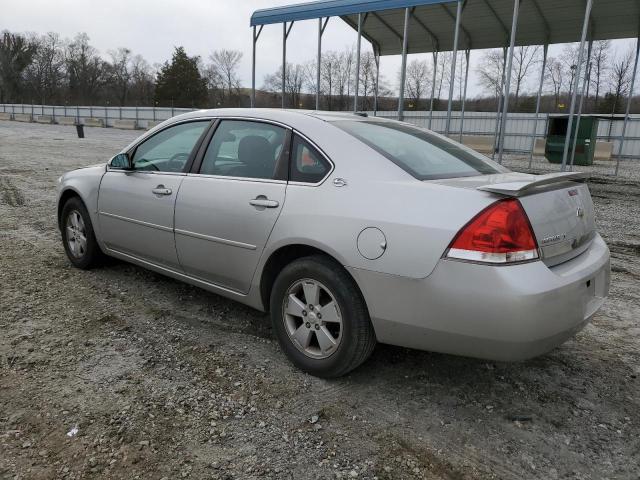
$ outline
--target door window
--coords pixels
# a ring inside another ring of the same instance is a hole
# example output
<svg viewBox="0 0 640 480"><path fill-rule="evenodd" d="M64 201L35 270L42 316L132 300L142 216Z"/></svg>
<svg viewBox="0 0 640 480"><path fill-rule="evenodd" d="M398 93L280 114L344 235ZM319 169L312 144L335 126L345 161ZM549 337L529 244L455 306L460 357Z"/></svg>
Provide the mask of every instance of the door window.
<svg viewBox="0 0 640 480"><path fill-rule="evenodd" d="M200 172L202 174L250 178L275 179L278 161L283 150L286 133L284 128L271 124L251 121L237 120L223 120L217 128L204 156Z"/></svg>
<svg viewBox="0 0 640 480"><path fill-rule="evenodd" d="M311 144L299 136L295 135L293 144L290 171L290 181L314 183L320 182L330 170L330 165Z"/></svg>
<svg viewBox="0 0 640 480"><path fill-rule="evenodd" d="M137 147L133 156L133 170L146 171L175 172L182 172L194 147L210 122L206 121L196 121L177 125L166 129L146 140Z"/></svg>

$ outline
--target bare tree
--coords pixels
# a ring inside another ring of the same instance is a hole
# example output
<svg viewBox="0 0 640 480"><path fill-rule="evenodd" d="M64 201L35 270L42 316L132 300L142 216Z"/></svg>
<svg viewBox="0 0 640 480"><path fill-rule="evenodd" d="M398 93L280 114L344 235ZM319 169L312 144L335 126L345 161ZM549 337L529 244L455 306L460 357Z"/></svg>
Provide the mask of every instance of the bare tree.
<svg viewBox="0 0 640 480"><path fill-rule="evenodd" d="M569 97L571 97L573 92L573 88L576 87L575 83L575 79L578 68L578 63L580 44L569 44L565 45L564 49L559 59L565 71L565 77L568 78L569 93ZM583 69L580 70L584 73Z"/></svg>
<svg viewBox="0 0 640 480"><path fill-rule="evenodd" d="M328 110L332 110L333 106L333 96L338 73L339 55L333 51L324 53L321 66L321 91L325 94L326 104L325 108Z"/></svg>
<svg viewBox="0 0 640 480"><path fill-rule="evenodd" d="M64 59L62 51L62 43L57 33L50 32L40 37L34 36L31 41L35 48L35 53L30 64L25 71L25 75L26 81L37 98L40 101L44 104L58 96L63 85L64 77Z"/></svg>
<svg viewBox="0 0 640 480"><path fill-rule="evenodd" d="M539 50L539 46L524 46L515 48L513 60L513 69L512 82L515 83L515 91L514 108L518 107L519 100L521 89L532 66L536 64Z"/></svg>
<svg viewBox="0 0 640 480"><path fill-rule="evenodd" d="M441 52L438 56L437 76L436 85L436 92L437 90L436 98L441 99L443 84L445 83L449 83L451 74L450 75L451 62L453 57L452 52Z"/></svg>
<svg viewBox="0 0 640 480"><path fill-rule="evenodd" d="M210 56L211 66L217 73L222 81L225 89L229 97L236 93L240 87L240 80L238 74L238 68L243 55L241 51L223 49L214 51Z"/></svg>
<svg viewBox="0 0 640 480"><path fill-rule="evenodd" d="M0 37L0 100L19 102L24 91L23 79L25 69L29 66L36 51L37 47L23 35L12 33L8 31L3 31Z"/></svg>
<svg viewBox="0 0 640 480"><path fill-rule="evenodd" d="M140 55L136 55L132 57L130 65L130 97L134 97L137 103L144 105L153 104L154 93L155 73L146 60Z"/></svg>
<svg viewBox="0 0 640 480"><path fill-rule="evenodd" d="M554 97L554 108L556 112L559 107L561 93L564 86L565 79L564 75L565 71L563 63L554 57L550 57L547 61L546 73L552 84Z"/></svg>
<svg viewBox="0 0 640 480"><path fill-rule="evenodd" d="M338 97L338 109L343 110L349 108L349 99L351 88L353 82L352 75L352 71L355 55L354 50L351 48L343 51L338 54L336 90Z"/></svg>
<svg viewBox="0 0 640 480"><path fill-rule="evenodd" d="M99 89L105 81L105 69L104 63L98 55L97 50L89 44L89 36L85 33L80 33L65 47L65 66L67 71L69 92L71 100L77 103L88 103L95 99Z"/></svg>
<svg viewBox="0 0 640 480"><path fill-rule="evenodd" d="M606 73L609 68L610 44L610 40L603 40L601 41L595 41L593 45L593 50L591 62L592 62L592 73L590 82L595 89L594 107L597 109L603 81L605 80Z"/></svg>
<svg viewBox="0 0 640 480"><path fill-rule="evenodd" d="M367 50L361 57L360 76L359 80L360 84L360 89L359 93L361 97L360 102L360 106L361 110L369 110L373 108L371 98L374 93L375 87L375 82L376 68L375 57L373 53Z"/></svg>
<svg viewBox="0 0 640 480"><path fill-rule="evenodd" d="M497 99L501 94L501 87L503 72L503 52L500 50L490 50L484 54L476 71L478 75L480 84L488 91L488 93Z"/></svg>
<svg viewBox="0 0 640 480"><path fill-rule="evenodd" d="M407 66L406 73L406 79L405 84L407 93L407 97L417 110L421 98L422 98L430 85L430 71L426 60L413 59Z"/></svg>
<svg viewBox="0 0 640 480"><path fill-rule="evenodd" d="M299 64L293 64L287 63L285 75L285 94L287 97L285 104L289 103L292 107L297 108L301 106L301 96L305 80L304 67ZM282 86L282 66L275 72L265 76L263 84L263 89L270 92L275 93L281 92Z"/></svg>
<svg viewBox="0 0 640 480"><path fill-rule="evenodd" d="M124 106L127 101L127 96L130 84L131 76L131 67L130 63L131 59L131 51L127 48L121 47L116 50L108 52L111 58L111 62L108 66L108 78L110 86L114 89L119 105Z"/></svg>
<svg viewBox="0 0 640 480"><path fill-rule="evenodd" d="M608 94L611 104L611 114L618 112L622 104L621 99L628 94L631 80L633 60L633 52L629 51L621 58L615 61L612 66L609 77L610 86L610 90Z"/></svg>

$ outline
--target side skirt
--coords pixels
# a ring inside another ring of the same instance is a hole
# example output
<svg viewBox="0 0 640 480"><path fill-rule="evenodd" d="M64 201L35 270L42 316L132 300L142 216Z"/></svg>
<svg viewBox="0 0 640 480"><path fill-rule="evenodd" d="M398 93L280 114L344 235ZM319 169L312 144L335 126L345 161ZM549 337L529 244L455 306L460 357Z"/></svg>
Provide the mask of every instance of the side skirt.
<svg viewBox="0 0 640 480"><path fill-rule="evenodd" d="M142 267L147 269L195 286L254 308L260 311L264 311L260 301L254 298L251 291L246 294L211 283L172 269L139 258L135 256L105 247L104 250L106 254L119 259Z"/></svg>

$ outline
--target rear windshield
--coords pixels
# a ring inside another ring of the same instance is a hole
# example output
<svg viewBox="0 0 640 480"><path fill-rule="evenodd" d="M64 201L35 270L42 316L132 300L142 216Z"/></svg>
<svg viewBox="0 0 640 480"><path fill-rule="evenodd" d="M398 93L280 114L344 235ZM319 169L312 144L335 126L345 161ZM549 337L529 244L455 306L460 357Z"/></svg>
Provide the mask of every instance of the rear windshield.
<svg viewBox="0 0 640 480"><path fill-rule="evenodd" d="M339 120L331 123L363 142L383 155L419 180L427 180L501 173L499 167L480 155L426 130L402 123L360 120Z"/></svg>

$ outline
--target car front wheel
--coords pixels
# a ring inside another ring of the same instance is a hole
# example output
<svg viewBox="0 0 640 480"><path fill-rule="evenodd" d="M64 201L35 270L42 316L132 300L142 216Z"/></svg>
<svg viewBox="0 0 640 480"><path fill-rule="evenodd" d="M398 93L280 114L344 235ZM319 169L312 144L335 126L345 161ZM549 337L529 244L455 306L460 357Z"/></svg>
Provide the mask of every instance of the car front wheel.
<svg viewBox="0 0 640 480"><path fill-rule="evenodd" d="M368 358L376 344L375 336L364 300L354 281L342 267L324 256L311 256L296 260L284 268L275 281L271 294L270 307L274 331L282 348L292 363L302 370L318 377L338 377L347 373L361 364Z"/></svg>
<svg viewBox="0 0 640 480"><path fill-rule="evenodd" d="M103 255L95 237L90 217L82 201L78 197L73 197L66 202L62 210L61 223L61 230L63 243L67 256L74 266L81 269L88 269L96 265Z"/></svg>

